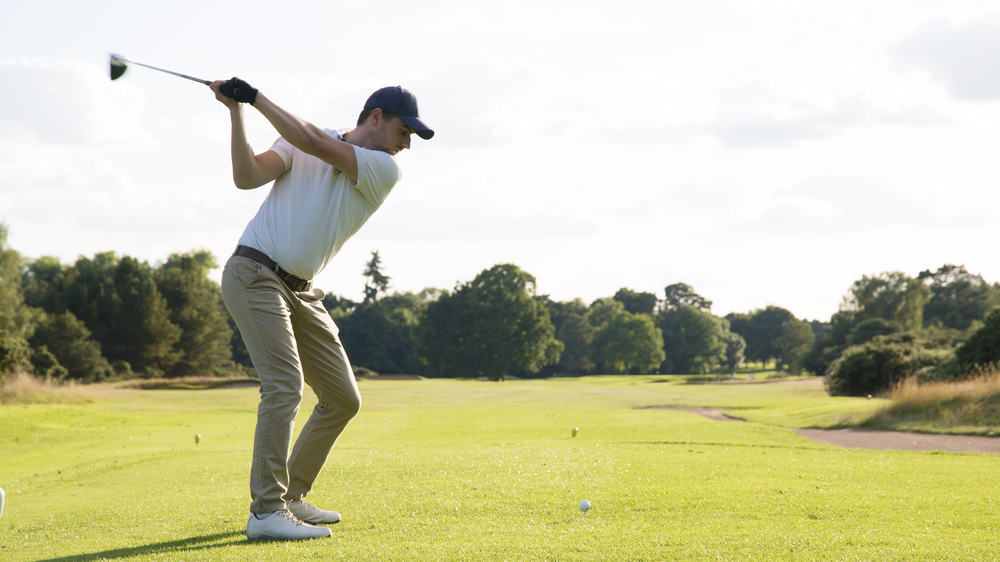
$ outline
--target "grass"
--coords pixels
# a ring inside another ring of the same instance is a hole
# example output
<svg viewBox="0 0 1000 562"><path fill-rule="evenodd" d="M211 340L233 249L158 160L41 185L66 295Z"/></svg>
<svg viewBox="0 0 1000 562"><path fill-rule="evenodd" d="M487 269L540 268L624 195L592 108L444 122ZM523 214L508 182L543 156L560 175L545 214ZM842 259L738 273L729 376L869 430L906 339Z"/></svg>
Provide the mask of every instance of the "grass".
<svg viewBox="0 0 1000 562"><path fill-rule="evenodd" d="M345 515L331 539L298 543L248 543L243 535L249 498L246 490L258 389L238 387L197 390L145 390L106 386L94 390L88 403L7 405L0 408L0 484L7 492L7 506L0 520L0 560L162 559L167 560L353 559L358 560L439 559L534 559L918 560L995 558L1000 524L1000 456L843 449L811 442L786 429L802 424L834 426L845 416L869 414L883 402L826 396L820 380L810 379L751 384L688 384L684 377L592 377L497 383L447 380L360 380L365 404L336 447L310 498ZM640 408L658 405L721 407L749 423L719 422L681 411ZM576 506L584 498L594 504L586 519ZM302 423L316 400L309 394L299 417Z"/></svg>
<svg viewBox="0 0 1000 562"><path fill-rule="evenodd" d="M1000 436L1000 370L992 370L965 381L945 383L929 383L919 384L913 379L906 380L892 389L891 402L862 422L864 426L886 428L933 433L957 433Z"/></svg>
<svg viewBox="0 0 1000 562"><path fill-rule="evenodd" d="M16 372L1 379L3 383L0 387L0 404L68 403L89 401L83 391L83 387L76 384L63 384L38 378L27 373L21 372Z"/></svg>

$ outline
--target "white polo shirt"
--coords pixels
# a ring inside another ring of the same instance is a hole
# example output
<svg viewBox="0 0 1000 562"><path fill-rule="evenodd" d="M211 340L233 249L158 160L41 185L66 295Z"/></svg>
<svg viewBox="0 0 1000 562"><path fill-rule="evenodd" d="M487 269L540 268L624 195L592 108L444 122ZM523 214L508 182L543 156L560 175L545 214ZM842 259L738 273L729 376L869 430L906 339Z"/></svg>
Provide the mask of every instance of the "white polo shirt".
<svg viewBox="0 0 1000 562"><path fill-rule="evenodd" d="M276 179L268 195L240 238L239 244L260 250L276 261L283 269L302 279L312 279L336 255L347 240L356 233L382 203L400 177L400 172L392 156L388 153L354 146L358 169L358 181L354 182L345 174L317 157L304 153L281 137L269 148L279 155L285 163L286 172ZM325 129L326 133L340 140L345 130L336 131Z"/></svg>

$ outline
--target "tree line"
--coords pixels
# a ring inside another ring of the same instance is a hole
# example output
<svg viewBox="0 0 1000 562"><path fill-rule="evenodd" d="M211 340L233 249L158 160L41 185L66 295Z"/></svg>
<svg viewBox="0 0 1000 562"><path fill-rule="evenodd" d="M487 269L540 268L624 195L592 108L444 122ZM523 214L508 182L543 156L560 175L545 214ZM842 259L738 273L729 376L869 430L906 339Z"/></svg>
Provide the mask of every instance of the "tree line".
<svg viewBox="0 0 1000 562"><path fill-rule="evenodd" d="M90 258L82 257L68 267L52 256L26 261L6 245L7 230L0 224L0 374L23 370L56 380L71 379L90 383L114 378L149 377L174 377L192 374L212 376L231 374L239 369L235 360L245 358L245 351L233 331L221 301L220 287L207 277L210 270L218 266L208 251L172 255L158 268L128 256L120 257L111 252L100 253Z"/></svg>
<svg viewBox="0 0 1000 562"><path fill-rule="evenodd" d="M831 394L861 394L881 391L900 378L915 375L937 379L962 377L979 365L1000 360L1000 287L952 264L911 277L897 271L862 277L851 286L839 310L827 321L800 319L778 305L719 317L711 312L712 302L684 283L667 284L660 295L621 287L614 295L586 303L579 299L559 302L537 293L535 277L512 264L499 264L452 288L390 294L390 280L376 250L363 268L363 299L359 302L328 294L323 303L336 322L352 363L361 372L418 374L430 377L472 377L502 380L507 377L545 377L559 375L668 373L685 374L732 373L746 361L772 363L780 371L825 375ZM50 256L27 261L6 245L7 229L0 224L0 375L20 369L54 379L93 382L115 378L202 375L214 376L252 371L248 355L223 305L219 286L207 276L217 265L210 252L174 254L158 266L107 251L66 266Z"/></svg>

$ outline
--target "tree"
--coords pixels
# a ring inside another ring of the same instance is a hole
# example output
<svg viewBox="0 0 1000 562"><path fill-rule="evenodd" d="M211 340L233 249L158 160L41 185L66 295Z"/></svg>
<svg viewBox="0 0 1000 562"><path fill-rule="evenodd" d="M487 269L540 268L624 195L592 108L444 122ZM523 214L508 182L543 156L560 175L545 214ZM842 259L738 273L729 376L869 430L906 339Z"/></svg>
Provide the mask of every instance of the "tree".
<svg viewBox="0 0 1000 562"><path fill-rule="evenodd" d="M353 364L365 367L379 373L420 373L421 367L414 341L414 331L427 305L426 301L417 294L409 293L397 294L359 305L352 313L341 318L338 323L341 337Z"/></svg>
<svg viewBox="0 0 1000 562"><path fill-rule="evenodd" d="M22 286L25 303L30 306L41 308L46 311L54 313L66 310L67 305L63 296L62 292L65 269L57 257L44 256L28 263L22 273Z"/></svg>
<svg viewBox="0 0 1000 562"><path fill-rule="evenodd" d="M445 293L428 305L420 324L417 340L421 354L431 375L457 377L484 377L494 380L502 380L509 375L536 375L544 366L557 363L563 345L554 337L554 329L544 303L535 298L535 278L512 264L500 264L482 272L470 282L460 285L452 294Z"/></svg>
<svg viewBox="0 0 1000 562"><path fill-rule="evenodd" d="M746 342L746 359L753 361L768 362L777 359L780 355L778 343L788 325L796 319L789 310L774 306L769 306L764 309L754 311L740 333Z"/></svg>
<svg viewBox="0 0 1000 562"><path fill-rule="evenodd" d="M746 344L742 336L732 331L727 331L724 335L724 340L726 347L724 364L729 373L735 373L736 369L742 364L745 358L745 352Z"/></svg>
<svg viewBox="0 0 1000 562"><path fill-rule="evenodd" d="M859 345L871 340L878 336L892 334L900 332L899 326L894 322L881 318L870 318L857 324L851 332L848 341L850 345Z"/></svg>
<svg viewBox="0 0 1000 562"><path fill-rule="evenodd" d="M385 294L389 286L390 277L384 275L381 271L381 259L377 250L373 250L370 259L366 264L364 272L365 281L363 304L374 302L378 299L379 294Z"/></svg>
<svg viewBox="0 0 1000 562"><path fill-rule="evenodd" d="M174 349L181 336L181 329L170 320L170 311L164 298L157 288L152 268L147 264L127 256L120 259L112 252L95 254L94 259L80 258L64 275L63 297L69 311L85 324L99 343L107 360L114 362L125 362L131 369L151 375L160 375L170 370L182 355Z"/></svg>
<svg viewBox="0 0 1000 562"><path fill-rule="evenodd" d="M811 324L794 318L785 325L783 332L776 342L777 356L779 367L793 374L801 373L807 357L816 339Z"/></svg>
<svg viewBox="0 0 1000 562"><path fill-rule="evenodd" d="M555 336L564 346L558 363L545 368L542 373L549 375L556 373L567 373L578 374L589 373L594 369L594 365L590 358L590 346L593 339L594 329L587 320L587 307L581 299L565 302L555 302L545 298L544 302L549 312L550 319L555 329Z"/></svg>
<svg viewBox="0 0 1000 562"><path fill-rule="evenodd" d="M764 309L752 312L747 319L739 318L740 332L746 343L746 358L753 361L767 362L772 360L776 361L779 369L785 368L794 373L800 372L806 363L807 358L813 349L815 338L812 325L808 322L796 319L790 311L776 306L769 306Z"/></svg>
<svg viewBox="0 0 1000 562"><path fill-rule="evenodd" d="M683 304L666 310L659 316L658 325L662 333L665 358L660 367L662 372L678 374L685 373L708 373L727 362L727 337L728 327L724 320L716 317L706 310L692 305Z"/></svg>
<svg viewBox="0 0 1000 562"><path fill-rule="evenodd" d="M556 337L563 345L563 350L555 370L562 372L580 374L592 372L595 367L590 357L590 351L594 336L594 329L586 320L584 316L579 314L574 314L567 317L556 329Z"/></svg>
<svg viewBox="0 0 1000 562"><path fill-rule="evenodd" d="M886 272L874 277L864 276L852 285L849 295L845 297L841 309L855 312L855 321L859 322L872 318L880 318L895 322L904 331L922 329L924 307L930 295L930 289L921 281L907 276L901 272Z"/></svg>
<svg viewBox="0 0 1000 562"><path fill-rule="evenodd" d="M662 334L649 315L640 313L633 314L621 308L595 328L591 345L590 357L602 373L629 373L633 374L654 372L663 360Z"/></svg>
<svg viewBox="0 0 1000 562"><path fill-rule="evenodd" d="M973 322L981 320L993 309L1000 306L1000 294L979 275L972 275L964 267L947 264L932 272L926 269L917 276L930 289L930 297L924 307L923 316L924 327L937 325L960 330L967 330Z"/></svg>
<svg viewBox="0 0 1000 562"><path fill-rule="evenodd" d="M619 301L609 298L600 298L592 302L586 313L586 318L592 327L597 328L608 323L615 317L626 312L624 305Z"/></svg>
<svg viewBox="0 0 1000 562"><path fill-rule="evenodd" d="M979 366L987 366L1000 364L1000 308L990 313L986 318L982 326L955 350L955 359L960 373L965 373Z"/></svg>
<svg viewBox="0 0 1000 562"><path fill-rule="evenodd" d="M645 314L650 315L654 314L657 303L657 298L655 294L647 292L636 292L627 288L621 288L616 293L612 299L622 303L626 311L633 314Z"/></svg>
<svg viewBox="0 0 1000 562"><path fill-rule="evenodd" d="M360 304L344 297L328 293L324 297L322 302L325 308L335 321L353 312L357 307Z"/></svg>
<svg viewBox="0 0 1000 562"><path fill-rule="evenodd" d="M30 367L30 351L27 340L34 326L32 313L25 304L21 290L21 256L15 251L7 247L8 230L4 224L0 224L0 383L4 381L5 374Z"/></svg>
<svg viewBox="0 0 1000 562"><path fill-rule="evenodd" d="M182 254L172 254L155 273L156 287L162 295L169 310L169 320L180 329L180 336L175 348L179 356L166 372L168 376L204 375L220 376L232 372L234 365L230 344L233 336L222 299L219 285L208 278L209 271L217 266L213 256L207 250Z"/></svg>
<svg viewBox="0 0 1000 562"><path fill-rule="evenodd" d="M33 348L46 351L62 367L65 378L87 383L96 382L110 378L115 372L102 354L99 344L92 338L89 329L70 312L64 312L59 314L44 314L37 329L30 340ZM42 367L40 360L34 360L36 367ZM43 369L51 373L52 366ZM43 352L40 357L48 359Z"/></svg>
<svg viewBox="0 0 1000 562"><path fill-rule="evenodd" d="M738 313L734 312L726 315L724 318L729 324L731 331L738 334L743 334L746 330L753 315L749 313Z"/></svg>
<svg viewBox="0 0 1000 562"><path fill-rule="evenodd" d="M665 291L664 308L669 310L678 308L685 305L691 306L704 311L710 311L713 302L706 299L694 291L692 287L684 283L675 283L665 287Z"/></svg>

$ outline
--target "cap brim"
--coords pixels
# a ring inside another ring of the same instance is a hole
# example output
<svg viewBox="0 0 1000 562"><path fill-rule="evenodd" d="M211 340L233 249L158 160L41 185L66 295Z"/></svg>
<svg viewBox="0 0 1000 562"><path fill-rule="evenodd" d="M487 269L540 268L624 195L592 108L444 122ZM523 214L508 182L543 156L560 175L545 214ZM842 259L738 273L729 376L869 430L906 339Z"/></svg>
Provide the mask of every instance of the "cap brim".
<svg viewBox="0 0 1000 562"><path fill-rule="evenodd" d="M417 117L407 116L399 116L400 119L409 127L415 131L418 136L425 140L432 138L435 132L431 129Z"/></svg>

